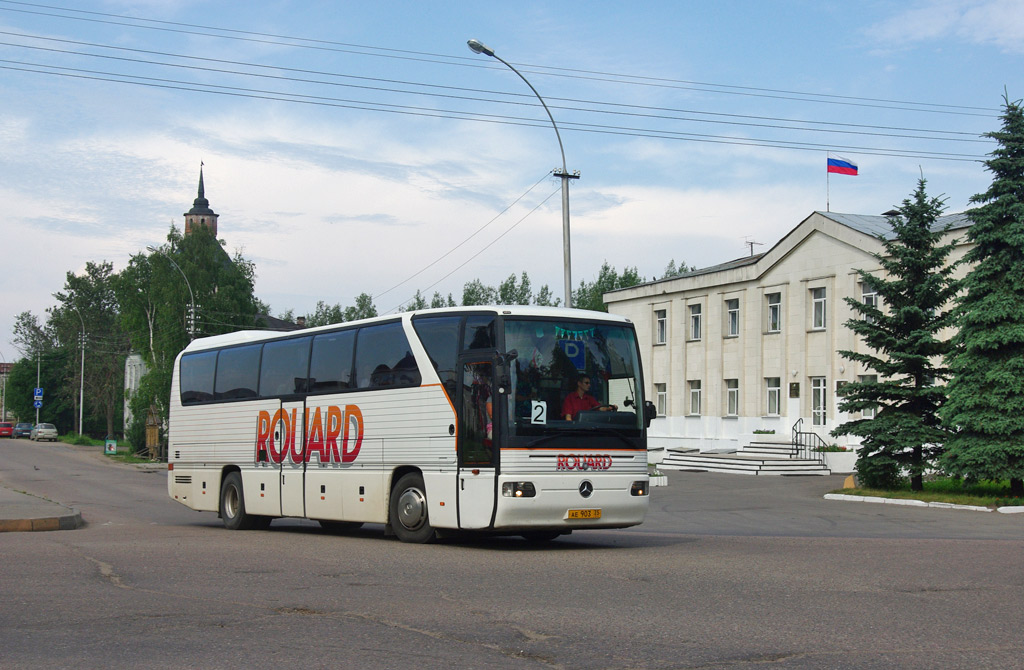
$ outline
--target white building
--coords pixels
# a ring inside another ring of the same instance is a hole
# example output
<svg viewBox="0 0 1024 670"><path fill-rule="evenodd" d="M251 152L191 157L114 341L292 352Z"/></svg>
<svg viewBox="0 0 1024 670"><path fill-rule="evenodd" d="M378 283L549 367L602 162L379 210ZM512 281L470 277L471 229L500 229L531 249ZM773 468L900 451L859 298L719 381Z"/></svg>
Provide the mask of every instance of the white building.
<svg viewBox="0 0 1024 670"><path fill-rule="evenodd" d="M132 398L139 388L142 377L147 373L147 367L141 355L137 353L132 353L126 358L125 365L125 378L124 405L123 412L124 420L123 429L125 434L127 434L133 418L130 407L130 403Z"/></svg>
<svg viewBox="0 0 1024 670"><path fill-rule="evenodd" d="M774 431L777 439L788 440L795 423L803 418L803 430L811 430L830 443L855 447L854 437L830 438L829 431L853 416L837 411L836 388L873 373L837 354L841 350L864 350L864 344L843 324L855 316L845 297L869 303L878 298L865 290L855 270L881 271L873 254L885 250L879 236L893 237L887 217L814 212L765 253L606 294L604 298L610 312L628 317L636 324L649 397L657 404L659 417L650 427L651 449L741 450L754 439L754 431ZM959 260L968 249L964 233L970 222L963 214L941 217L939 227L952 226L943 241L960 239L948 262Z"/></svg>

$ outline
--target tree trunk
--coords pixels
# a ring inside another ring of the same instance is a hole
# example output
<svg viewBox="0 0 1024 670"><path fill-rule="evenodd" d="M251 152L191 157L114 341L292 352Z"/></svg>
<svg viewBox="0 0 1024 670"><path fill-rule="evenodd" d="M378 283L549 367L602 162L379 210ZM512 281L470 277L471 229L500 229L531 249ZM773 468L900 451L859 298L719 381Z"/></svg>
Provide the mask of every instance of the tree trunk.
<svg viewBox="0 0 1024 670"><path fill-rule="evenodd" d="M923 451L920 446L915 446L913 450L913 465L911 479L911 489L914 491L923 491L923 476L922 471Z"/></svg>
<svg viewBox="0 0 1024 670"><path fill-rule="evenodd" d="M1024 479L1016 478L1010 478L1010 495L1014 497L1024 497Z"/></svg>

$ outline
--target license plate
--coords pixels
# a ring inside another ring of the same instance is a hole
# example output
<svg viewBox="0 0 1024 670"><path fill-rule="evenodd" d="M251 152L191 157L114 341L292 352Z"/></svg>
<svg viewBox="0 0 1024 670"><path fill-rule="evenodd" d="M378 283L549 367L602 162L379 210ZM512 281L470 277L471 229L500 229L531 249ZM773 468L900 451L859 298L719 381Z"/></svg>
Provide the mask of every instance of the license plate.
<svg viewBox="0 0 1024 670"><path fill-rule="evenodd" d="M600 519L602 513L601 509L573 509L568 511L567 519Z"/></svg>

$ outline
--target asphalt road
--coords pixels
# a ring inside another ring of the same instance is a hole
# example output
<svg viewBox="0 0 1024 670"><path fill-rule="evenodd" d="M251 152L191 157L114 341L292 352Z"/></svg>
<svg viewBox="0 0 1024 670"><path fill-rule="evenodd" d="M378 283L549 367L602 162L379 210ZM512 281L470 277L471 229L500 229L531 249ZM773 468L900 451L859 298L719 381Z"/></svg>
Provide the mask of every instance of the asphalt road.
<svg viewBox="0 0 1024 670"><path fill-rule="evenodd" d="M1024 642L1017 626L1024 589L1024 516L825 501L822 494L841 485L841 478L767 478L670 472L670 487L653 489L649 520L633 530L581 532L543 546L516 538L468 539L429 545L406 545L384 536L382 526L369 526L348 535L330 535L309 522L277 520L268 531L229 532L212 513L196 513L166 498L166 474L110 463L98 450L0 440L0 483L79 508L87 525L75 531L0 534L0 668L235 668L324 667L401 668L1024 668Z"/></svg>

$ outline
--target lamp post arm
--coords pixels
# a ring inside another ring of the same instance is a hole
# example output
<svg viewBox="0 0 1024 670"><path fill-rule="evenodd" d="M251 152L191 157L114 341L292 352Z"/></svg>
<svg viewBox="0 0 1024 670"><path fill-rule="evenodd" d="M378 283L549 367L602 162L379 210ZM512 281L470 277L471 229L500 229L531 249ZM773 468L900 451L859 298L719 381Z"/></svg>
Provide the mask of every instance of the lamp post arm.
<svg viewBox="0 0 1024 670"><path fill-rule="evenodd" d="M506 66L524 81L541 103L550 120L558 141L563 166L561 173L557 173L557 169L552 172L561 178L562 199L563 237L563 262L565 297L565 307L572 307L571 264L568 181L572 178L578 178L579 174L569 175L566 164L564 148L557 125L551 112L543 98L527 78L511 64L497 55L494 50L475 39L471 39L466 43L472 51L494 58Z"/></svg>
<svg viewBox="0 0 1024 670"><path fill-rule="evenodd" d="M558 141L563 165L563 172L567 173L566 162L563 145L557 125L550 111L543 98L530 82L511 64L492 52L491 56L505 65L521 78L535 95L541 103L551 122Z"/></svg>
<svg viewBox="0 0 1024 670"><path fill-rule="evenodd" d="M195 304L194 295L188 278L180 267L169 255L154 247L148 245L147 249L152 253L159 254L165 258L176 268L183 278L190 293L190 337L195 338Z"/></svg>

